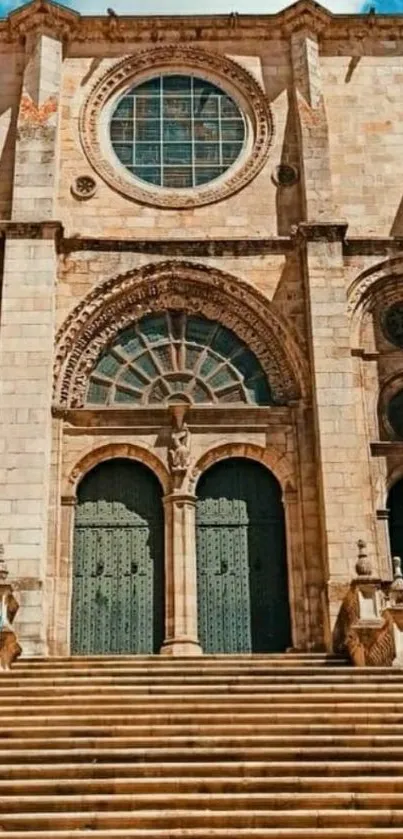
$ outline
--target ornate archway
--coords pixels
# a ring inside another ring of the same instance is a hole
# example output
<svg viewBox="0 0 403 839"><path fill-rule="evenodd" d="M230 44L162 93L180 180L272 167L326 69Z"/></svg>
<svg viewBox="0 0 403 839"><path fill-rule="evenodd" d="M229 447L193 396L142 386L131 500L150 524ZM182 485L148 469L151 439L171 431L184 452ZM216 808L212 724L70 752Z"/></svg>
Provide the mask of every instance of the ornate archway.
<svg viewBox="0 0 403 839"><path fill-rule="evenodd" d="M298 398L303 394L309 379L304 359L295 335L270 302L248 283L203 265L174 261L150 265L104 282L92 290L68 317L57 336L55 371L55 401L58 406L81 407L85 401L88 379L104 349L112 343L118 334L148 314L165 312L170 310L202 316L225 327L250 349L258 361L271 386L274 402L281 405Z"/></svg>

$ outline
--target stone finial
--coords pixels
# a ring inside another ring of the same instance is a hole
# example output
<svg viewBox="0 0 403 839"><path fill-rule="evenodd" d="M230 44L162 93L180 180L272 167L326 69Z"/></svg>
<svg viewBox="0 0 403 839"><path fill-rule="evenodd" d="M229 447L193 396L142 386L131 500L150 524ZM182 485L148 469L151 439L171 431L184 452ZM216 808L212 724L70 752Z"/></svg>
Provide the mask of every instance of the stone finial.
<svg viewBox="0 0 403 839"><path fill-rule="evenodd" d="M402 591L403 589L402 559L396 556L392 558L393 570L393 582L391 586L391 591Z"/></svg>
<svg viewBox="0 0 403 839"><path fill-rule="evenodd" d="M372 575L373 571L371 562L367 554L366 549L367 547L366 542L360 539L357 543L358 551L358 558L355 567L356 572L359 577L368 577Z"/></svg>

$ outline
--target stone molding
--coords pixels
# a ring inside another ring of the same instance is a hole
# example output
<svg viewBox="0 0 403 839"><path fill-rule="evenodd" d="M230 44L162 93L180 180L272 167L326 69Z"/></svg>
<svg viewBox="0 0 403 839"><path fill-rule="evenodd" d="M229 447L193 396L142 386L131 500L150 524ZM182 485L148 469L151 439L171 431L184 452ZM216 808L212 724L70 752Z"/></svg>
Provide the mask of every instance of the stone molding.
<svg viewBox="0 0 403 839"><path fill-rule="evenodd" d="M344 243L348 226L347 222L341 221L316 221L314 222L302 222L292 228L292 235L297 242L317 242L319 241Z"/></svg>
<svg viewBox="0 0 403 839"><path fill-rule="evenodd" d="M73 311L62 326L56 338L55 369L55 387L54 394L56 407L83 407L88 377L104 347L122 330L145 314L172 309L203 315L212 320L216 320L231 330L255 353L269 380L275 401L279 404L284 404L303 395L309 380L306 362L289 325L285 323L272 304L251 285L221 271L198 264L174 261L149 265L105 281L95 287Z"/></svg>
<svg viewBox="0 0 403 839"><path fill-rule="evenodd" d="M379 392L378 401L378 414L380 429L387 435L387 440L393 442L403 442L391 425L388 416L388 407L391 400L397 393L403 389L403 370L398 370L389 375L383 382Z"/></svg>
<svg viewBox="0 0 403 839"><path fill-rule="evenodd" d="M126 458L140 463L149 467L160 483L165 496L171 492L171 479L168 471L162 460L154 453L145 447L140 445L129 443L107 443L95 448L92 446L86 453L82 454L79 459L69 473L64 483L63 494L65 506L68 499L72 499L71 503L74 507L76 496L77 486L87 473L100 463L116 458Z"/></svg>
<svg viewBox="0 0 403 839"><path fill-rule="evenodd" d="M6 239L54 239L58 244L62 234L63 228L61 222L50 220L36 221L38 222L28 221L4 221L0 220L0 234L2 233Z"/></svg>
<svg viewBox="0 0 403 839"><path fill-rule="evenodd" d="M145 17L141 16L83 16L48 0L34 0L34 2L10 14L4 21L0 21L0 41L19 41L32 31L43 31L73 44L91 43L153 43L195 41L236 41L241 43L256 37L256 27L259 27L259 40L286 39L301 28L317 34L323 42L348 39L355 46L365 38L373 38L377 46L383 40L403 38L403 23L401 15L335 15L311 0L302 0L277 13L257 16L236 14L218 15Z"/></svg>
<svg viewBox="0 0 403 839"><path fill-rule="evenodd" d="M46 34L59 40L68 40L73 34L80 19L79 14L63 6L47 0L35 0L17 11L10 13L4 24L0 24L0 41L6 33L6 39L12 41L24 41L26 37L32 34L37 35Z"/></svg>
<svg viewBox="0 0 403 839"><path fill-rule="evenodd" d="M347 294L348 303L346 308L351 317L363 304L378 291L385 292L386 284L388 280L393 284L398 280L397 288L402 296L402 289L401 280L403 273L403 255L399 254L398 255L390 257L384 261L362 272L353 280L348 289Z"/></svg>
<svg viewBox="0 0 403 839"><path fill-rule="evenodd" d="M377 309L382 310L403 299L403 257L402 254L390 257L386 260L371 267L358 275L351 283L347 291L347 312L351 322L351 327L352 344L359 348L361 344L361 325L365 314ZM399 351L394 345L390 344L395 351ZM383 332L385 341L387 339Z"/></svg>
<svg viewBox="0 0 403 839"><path fill-rule="evenodd" d="M292 496L293 502L297 497L297 492L294 485L294 470L293 465L288 457L271 445L263 447L250 443L231 442L216 446L210 449L201 456L192 469L189 477L188 488L190 493L195 492L199 478L211 466L223 460L241 457L258 462L272 472L278 481L283 491L284 496Z"/></svg>
<svg viewBox="0 0 403 839"><path fill-rule="evenodd" d="M121 61L108 70L96 83L83 105L79 119L79 132L84 153L95 172L112 188L132 200L155 207L180 209L201 206L222 200L243 188L260 172L268 157L272 142L274 130L270 103L260 85L252 75L234 61L222 55L190 46L173 44L139 52ZM178 70L191 73L199 71L204 78L218 85L234 97L241 111L248 115L252 137L250 149L244 150L238 162L233 164L217 181L194 189L175 190L148 186L130 176L129 172L108 156L103 147L100 124L102 114L111 98L134 83L169 70Z"/></svg>

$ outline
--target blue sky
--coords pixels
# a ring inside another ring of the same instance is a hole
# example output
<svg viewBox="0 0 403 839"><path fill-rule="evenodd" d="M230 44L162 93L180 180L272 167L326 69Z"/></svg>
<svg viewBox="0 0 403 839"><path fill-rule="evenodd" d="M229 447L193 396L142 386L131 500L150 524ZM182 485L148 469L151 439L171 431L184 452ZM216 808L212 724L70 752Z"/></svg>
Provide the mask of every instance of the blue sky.
<svg viewBox="0 0 403 839"><path fill-rule="evenodd" d="M125 14L189 14L202 12L207 14L212 13L223 13L234 10L243 13L270 13L275 12L291 3L284 0L204 0L201 4L200 0L64 0L64 5L78 10L83 14L95 14L104 13L107 6L111 5L116 11ZM403 0L322 0L322 4L335 12L357 12L366 11L370 5L375 6L377 11L381 13L403 13ZM25 4L22 0L0 0L0 17Z"/></svg>

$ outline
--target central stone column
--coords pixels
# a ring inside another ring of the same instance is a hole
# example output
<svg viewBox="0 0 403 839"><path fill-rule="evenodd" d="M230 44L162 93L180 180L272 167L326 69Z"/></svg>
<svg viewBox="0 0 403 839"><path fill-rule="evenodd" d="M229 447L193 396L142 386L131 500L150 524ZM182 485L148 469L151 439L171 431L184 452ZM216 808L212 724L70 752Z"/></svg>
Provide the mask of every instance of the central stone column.
<svg viewBox="0 0 403 839"><path fill-rule="evenodd" d="M198 655L202 653L198 639L197 616L196 542L195 535L196 496L178 491L165 496L164 501L165 512L166 576L166 636L160 654L174 656L187 656Z"/></svg>

